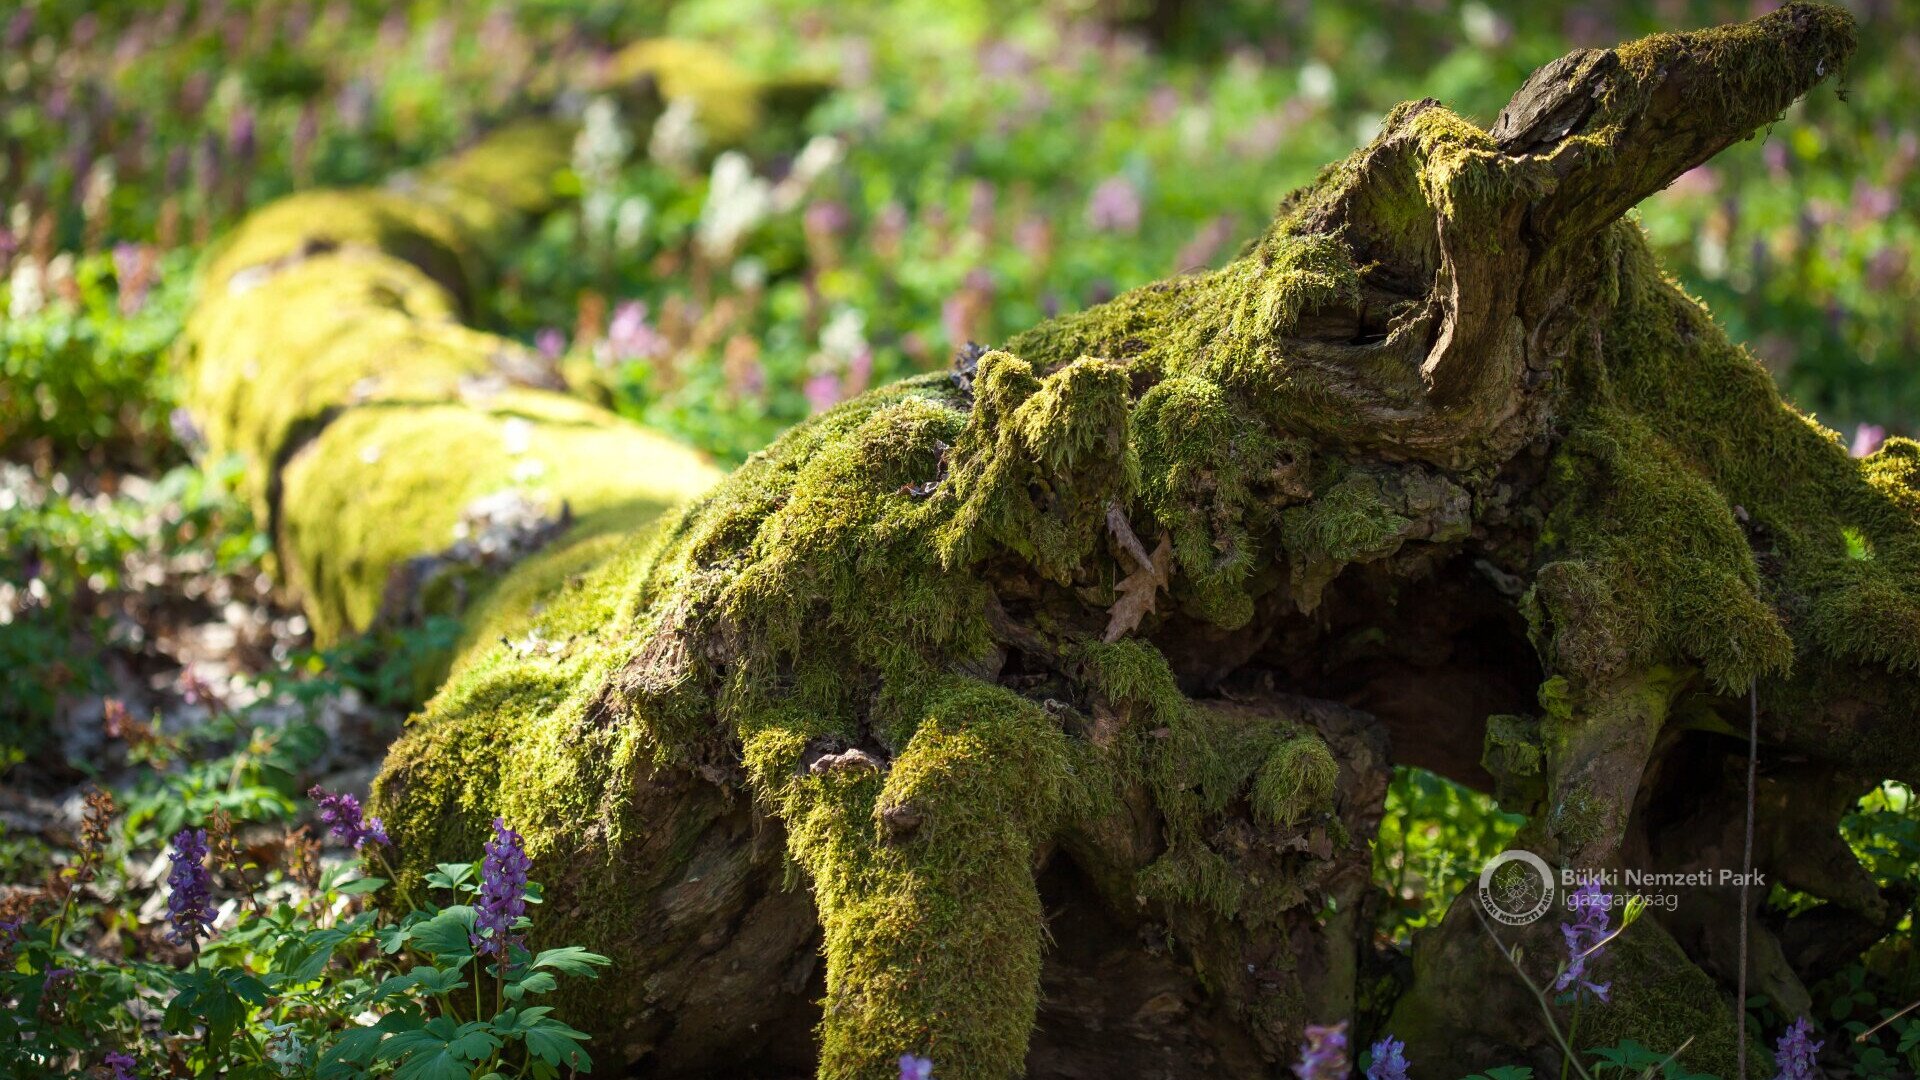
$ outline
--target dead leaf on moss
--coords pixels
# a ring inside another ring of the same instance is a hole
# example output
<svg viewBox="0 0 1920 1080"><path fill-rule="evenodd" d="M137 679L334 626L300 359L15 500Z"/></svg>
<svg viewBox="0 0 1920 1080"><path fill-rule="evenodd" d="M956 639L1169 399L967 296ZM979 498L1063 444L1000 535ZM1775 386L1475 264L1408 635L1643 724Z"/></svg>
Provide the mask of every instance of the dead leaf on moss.
<svg viewBox="0 0 1920 1080"><path fill-rule="evenodd" d="M1119 599L1109 608L1109 622L1103 637L1106 642L1114 642L1135 629L1146 615L1153 612L1157 592L1168 586L1171 557L1170 537L1163 533L1151 555L1144 558L1145 551L1123 517L1109 513L1109 522L1137 567L1114 587Z"/></svg>

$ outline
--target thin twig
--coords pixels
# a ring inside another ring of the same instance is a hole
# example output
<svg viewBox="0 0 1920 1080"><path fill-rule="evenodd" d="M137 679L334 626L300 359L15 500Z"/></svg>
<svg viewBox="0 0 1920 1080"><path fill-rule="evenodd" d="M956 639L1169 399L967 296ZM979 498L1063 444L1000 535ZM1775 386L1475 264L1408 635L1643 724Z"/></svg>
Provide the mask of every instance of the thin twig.
<svg viewBox="0 0 1920 1080"><path fill-rule="evenodd" d="M1549 1032L1563 1053L1563 1062L1569 1062L1582 1080L1592 1080L1591 1075L1577 1057L1553 1017L1550 1004L1544 992L1532 981L1496 934L1478 906L1469 902L1469 906L1500 953L1534 997L1540 1007Z"/></svg>
<svg viewBox="0 0 1920 1080"><path fill-rule="evenodd" d="M1677 1049L1656 1065L1650 1067L1643 1072L1641 1080L1650 1080L1659 1075L1663 1075L1667 1065L1675 1061L1691 1044L1697 1036L1689 1036Z"/></svg>
<svg viewBox="0 0 1920 1080"><path fill-rule="evenodd" d="M1743 859L1741 867L1739 946L1739 963L1737 979L1736 1050L1739 1080L1747 1080L1747 996L1750 910L1749 896L1755 827L1758 710L1757 705L1757 678L1750 681L1750 713Z"/></svg>
<svg viewBox="0 0 1920 1080"><path fill-rule="evenodd" d="M1887 1017L1877 1024L1855 1037L1856 1043L1864 1044L1878 1031L1916 1009L1920 1007L1920 1000L1918 1000Z"/></svg>

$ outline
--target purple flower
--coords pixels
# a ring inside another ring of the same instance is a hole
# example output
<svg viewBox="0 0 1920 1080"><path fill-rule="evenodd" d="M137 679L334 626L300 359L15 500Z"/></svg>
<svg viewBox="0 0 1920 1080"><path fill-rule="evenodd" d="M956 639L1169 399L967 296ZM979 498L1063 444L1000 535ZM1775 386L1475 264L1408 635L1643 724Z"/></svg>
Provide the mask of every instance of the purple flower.
<svg viewBox="0 0 1920 1080"><path fill-rule="evenodd" d="M898 1060L900 1080L930 1080L932 1073L932 1060L911 1054L903 1054Z"/></svg>
<svg viewBox="0 0 1920 1080"><path fill-rule="evenodd" d="M1408 1063L1404 1055L1404 1043L1387 1035L1370 1047L1371 1061L1366 1072L1366 1080L1408 1080Z"/></svg>
<svg viewBox="0 0 1920 1080"><path fill-rule="evenodd" d="M380 845L391 845L381 819L364 817L360 803L353 795L346 793L332 794L316 784L307 794L318 803L321 820L333 834L357 850L361 849L370 842Z"/></svg>
<svg viewBox="0 0 1920 1080"><path fill-rule="evenodd" d="M542 356L550 360L559 360L566 350L567 338L564 332L555 327L546 327L537 332L534 339L535 347Z"/></svg>
<svg viewBox="0 0 1920 1080"><path fill-rule="evenodd" d="M9 20L5 36L5 40L9 51L17 53L23 51L32 33L34 18L34 9L29 6L17 10Z"/></svg>
<svg viewBox="0 0 1920 1080"><path fill-rule="evenodd" d="M1300 1080L1344 1080L1349 1074L1346 1021L1330 1025L1307 1025L1304 1030L1305 1040L1301 1047L1301 1058L1292 1070Z"/></svg>
<svg viewBox="0 0 1920 1080"><path fill-rule="evenodd" d="M1804 1015L1782 1035L1776 1044L1775 1061L1780 1071L1775 1080L1817 1080L1821 1075L1816 1063L1817 1054L1824 1047L1824 1041L1814 1041L1811 1037L1811 1027Z"/></svg>
<svg viewBox="0 0 1920 1080"><path fill-rule="evenodd" d="M215 917L212 899L212 880L205 863L208 852L206 830L183 828L171 839L174 850L169 878L168 917L174 928L167 937L173 944L197 948L198 938L211 936L210 927Z"/></svg>
<svg viewBox="0 0 1920 1080"><path fill-rule="evenodd" d="M169 415L169 430L176 442L189 449L196 449L204 444L203 435L187 409L177 406Z"/></svg>
<svg viewBox="0 0 1920 1080"><path fill-rule="evenodd" d="M250 107L243 105L235 112L229 134L229 143L232 149L233 157L242 164L250 163L255 153L257 142L257 128L255 113Z"/></svg>
<svg viewBox="0 0 1920 1080"><path fill-rule="evenodd" d="M1599 954L1599 945L1609 936L1611 895L1601 891L1597 884L1590 883L1580 887L1567 900L1576 913L1576 922L1562 924L1561 929L1568 948L1568 964L1554 984L1554 990L1564 991L1572 987L1577 995L1584 991L1590 992L1602 1002L1609 1001L1610 983L1594 983L1586 977L1586 964Z"/></svg>
<svg viewBox="0 0 1920 1080"><path fill-rule="evenodd" d="M1882 425L1862 423L1857 426L1850 448L1851 456L1858 458L1868 456L1876 452L1885 440L1886 432Z"/></svg>
<svg viewBox="0 0 1920 1080"><path fill-rule="evenodd" d="M1140 194L1133 184L1124 178L1116 176L1105 180L1095 188L1090 197L1087 208L1087 221L1093 229L1104 232L1131 233L1138 231L1142 214L1142 202Z"/></svg>
<svg viewBox="0 0 1920 1080"><path fill-rule="evenodd" d="M116 1052L105 1055L102 1062L110 1071L112 1080L137 1080L138 1075L136 1071L137 1061L132 1055Z"/></svg>
<svg viewBox="0 0 1920 1080"><path fill-rule="evenodd" d="M112 248L112 259L122 315L136 314L145 304L151 281L149 256L141 245L122 242Z"/></svg>
<svg viewBox="0 0 1920 1080"><path fill-rule="evenodd" d="M494 838L485 845L480 895L476 906L475 931L471 939L475 950L485 949L504 960L511 946L521 942L514 929L526 910L525 896L531 864L519 834L506 826L503 818L496 817L493 822Z"/></svg>

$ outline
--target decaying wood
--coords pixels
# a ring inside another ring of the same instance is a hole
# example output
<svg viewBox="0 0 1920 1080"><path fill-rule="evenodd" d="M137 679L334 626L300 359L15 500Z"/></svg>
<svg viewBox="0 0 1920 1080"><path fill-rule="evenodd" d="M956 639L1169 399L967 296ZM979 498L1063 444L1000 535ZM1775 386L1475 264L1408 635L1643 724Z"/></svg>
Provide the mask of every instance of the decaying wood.
<svg viewBox="0 0 1920 1080"><path fill-rule="evenodd" d="M1852 23L1833 9L1797 3L1750 24L1575 53L1534 73L1487 133L1428 100L1394 110L1378 139L1293 198L1246 257L1219 271L1155 284L960 357L956 372L874 392L804 426L720 483L695 455L489 360L509 345L453 324L465 302L444 281L511 225L471 211L471 173L378 201L345 236L243 232L194 323L199 402L219 439L250 451L293 579L343 633L377 613L463 604L470 631L451 680L397 744L375 791L409 872L473 849L494 812L524 825L548 896L536 933L608 953L616 969L567 1012L642 1074L886 1077L900 1052L932 1053L941 1077L1253 1075L1290 1057L1304 1023L1345 1019L1406 1038L1424 1073L1548 1055L1530 998L1463 899L1403 962L1375 951L1371 848L1393 763L1427 766L1531 815L1520 842L1564 867L1685 869L1725 862L1739 796L1716 719L1755 680L1764 706L1762 872L1833 902L1820 916L1762 927L1754 982L1783 1004L1805 1001L1805 980L1885 927L1893 906L1830 837L1845 802L1885 775L1920 775L1909 646L1855 631L1902 632L1920 606L1894 574L1920 559L1920 450L1902 442L1862 465L1782 403L1764 375L1666 281L1623 211L1771 119L1845 61ZM1615 944L1616 1005L1582 1035L1634 1037L1712 1069L1732 1052L1725 902L1649 916ZM462 508L515 486L529 460L553 476L519 564L502 577L393 574L449 550ZM254 327L332 275L348 300L302 331L336 367L286 383L298 406L268 410L248 386ZM441 488L466 496L392 534L345 529L342 493L399 517ZM458 441L422 475L393 458L429 435ZM1536 964L1558 947L1552 918L1511 933ZM1841 524L1878 546L1872 567L1836 562ZM334 348L375 326L411 345L379 351Z"/></svg>

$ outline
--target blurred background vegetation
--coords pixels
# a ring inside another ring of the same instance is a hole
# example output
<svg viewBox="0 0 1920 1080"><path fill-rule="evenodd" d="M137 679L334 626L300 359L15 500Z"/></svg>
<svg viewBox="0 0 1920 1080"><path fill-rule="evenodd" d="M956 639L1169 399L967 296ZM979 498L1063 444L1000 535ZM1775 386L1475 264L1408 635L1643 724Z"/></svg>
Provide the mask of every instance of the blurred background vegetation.
<svg viewBox="0 0 1920 1080"><path fill-rule="evenodd" d="M549 108L587 118L566 186L575 195L501 265L479 320L540 349L619 410L735 463L796 420L887 379L943 366L960 343L987 342L1146 281L1231 260L1286 192L1369 138L1389 106L1427 95L1486 125L1532 68L1570 49L1756 16L1771 4L1709 0L1489 3L1478 0L899 0L678 0L668 5L589 0L4 1L0 19L0 768L19 762L0 786L55 792L85 776L112 778L150 816L204 804L280 821L316 773L369 767L406 704L410 658L432 652L418 634L319 656L273 584L269 547L232 491L232 463L197 459L194 426L177 407L168 351L190 299L195 261L249 207L304 187L375 182L464 145L502 121ZM1854 66L1771 127L1648 200L1638 215L1676 277L1711 308L1796 401L1865 452L1885 433L1920 429L1920 113L1920 5L1902 0L1850 0L1862 26ZM745 71L823 84L795 131L764 132L726 153L714 119L675 108L649 127L594 94L625 42L663 34L712 42ZM1379 848L1382 879L1398 901L1381 930L1395 939L1433 919L1515 825L1484 799L1423 773L1401 772ZM1848 827L1884 882L1920 880L1920 811L1903 788L1872 796ZM1865 964L1825 996L1832 1023L1866 1026L1919 984L1906 936L1877 969ZM124 709L200 749L163 769L125 747ZM0 825L0 877L19 881L62 858L55 845ZM1920 1054L1895 1027L1880 1055ZM327 739L261 736L316 725Z"/></svg>

